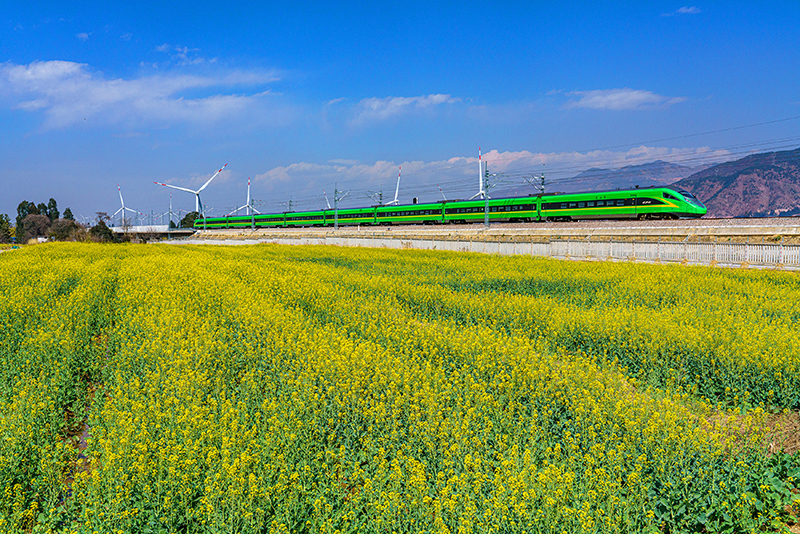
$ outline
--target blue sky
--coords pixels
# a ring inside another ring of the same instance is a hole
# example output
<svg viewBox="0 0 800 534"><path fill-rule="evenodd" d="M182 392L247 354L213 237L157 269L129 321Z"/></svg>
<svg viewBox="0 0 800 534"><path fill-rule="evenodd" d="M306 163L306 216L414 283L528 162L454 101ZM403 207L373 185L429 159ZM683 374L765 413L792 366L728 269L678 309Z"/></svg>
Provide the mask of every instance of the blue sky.
<svg viewBox="0 0 800 534"><path fill-rule="evenodd" d="M244 203L247 177L253 177L252 194L264 211L280 210L291 197L294 206L314 208L324 204L323 189L330 195L334 186L351 191L346 203L367 205L367 191L393 192L399 164L404 166L401 199L439 197L439 185L450 198L475 193L479 145L492 171L505 172L520 183L523 172L540 172L544 162L549 176L564 178L592 166L615 167L659 159L691 165L739 156L747 151L797 147L799 120L780 120L800 116L800 3L762 2L491 3L297 3L287 4L167 2L109 3L16 2L0 5L0 160L4 168L0 212L14 216L20 200L45 201L50 197L84 215L119 209L118 183L128 206L149 213L166 211L170 192L152 181L197 188L225 163L229 166L203 192L204 203L218 215ZM174 191L174 208L193 209L193 195Z"/></svg>

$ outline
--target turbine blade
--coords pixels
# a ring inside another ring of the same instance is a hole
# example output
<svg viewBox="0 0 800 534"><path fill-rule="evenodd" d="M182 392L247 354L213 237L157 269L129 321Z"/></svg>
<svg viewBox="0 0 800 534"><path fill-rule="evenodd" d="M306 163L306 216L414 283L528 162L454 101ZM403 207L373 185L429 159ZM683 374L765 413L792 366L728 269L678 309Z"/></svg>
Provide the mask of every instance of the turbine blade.
<svg viewBox="0 0 800 534"><path fill-rule="evenodd" d="M227 165L227 163L215 173L198 191L197 189L197 193L199 193L205 189L216 176L222 172Z"/></svg>
<svg viewBox="0 0 800 534"><path fill-rule="evenodd" d="M154 182L155 184L175 189L185 191L190 193L197 194L197 191L195 191L185 188L172 185L158 182Z"/></svg>

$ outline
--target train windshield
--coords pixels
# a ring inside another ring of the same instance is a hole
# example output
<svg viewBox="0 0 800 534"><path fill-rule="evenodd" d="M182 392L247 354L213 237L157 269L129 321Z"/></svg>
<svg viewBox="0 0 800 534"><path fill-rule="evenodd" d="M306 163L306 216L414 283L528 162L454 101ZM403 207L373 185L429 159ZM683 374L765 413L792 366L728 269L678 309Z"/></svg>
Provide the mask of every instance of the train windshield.
<svg viewBox="0 0 800 534"><path fill-rule="evenodd" d="M684 197L687 202L697 205L701 207L704 207L703 203L698 199L691 193L689 192L684 190L680 190L679 193Z"/></svg>

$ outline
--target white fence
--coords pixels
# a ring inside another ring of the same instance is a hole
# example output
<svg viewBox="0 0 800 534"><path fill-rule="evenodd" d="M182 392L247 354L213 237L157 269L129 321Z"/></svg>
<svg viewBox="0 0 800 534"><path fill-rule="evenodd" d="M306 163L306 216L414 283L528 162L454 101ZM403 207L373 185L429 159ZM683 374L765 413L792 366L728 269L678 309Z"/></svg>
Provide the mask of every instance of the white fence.
<svg viewBox="0 0 800 534"><path fill-rule="evenodd" d="M523 243L480 241L451 241L428 239L415 239L364 237L333 237L325 236L317 238L305 237L267 239L268 242L283 244L313 244L338 246L463 251L506 255L519 254L559 258L687 263L692 264L779 267L791 269L800 269L800 245L768 244L708 243L638 241L631 242L615 241L559 240L544 242Z"/></svg>

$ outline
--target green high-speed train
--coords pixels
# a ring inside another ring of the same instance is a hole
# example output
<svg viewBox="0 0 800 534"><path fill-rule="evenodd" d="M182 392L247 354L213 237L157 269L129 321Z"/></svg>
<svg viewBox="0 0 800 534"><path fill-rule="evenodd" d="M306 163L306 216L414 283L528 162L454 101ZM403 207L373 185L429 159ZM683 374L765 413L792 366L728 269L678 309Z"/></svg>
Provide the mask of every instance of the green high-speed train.
<svg viewBox="0 0 800 534"><path fill-rule="evenodd" d="M706 214L706 208L691 192L662 187L596 192L540 194L525 197L493 198L488 201L489 221L501 223L571 221L593 219L662 219L697 218ZM217 217L196 220L194 225L196 229L213 228L315 227L332 226L374 225L442 224L475 223L484 221L486 205L484 200L443 200L435 202L387 206L383 205L357 208L331 209L311 211Z"/></svg>

